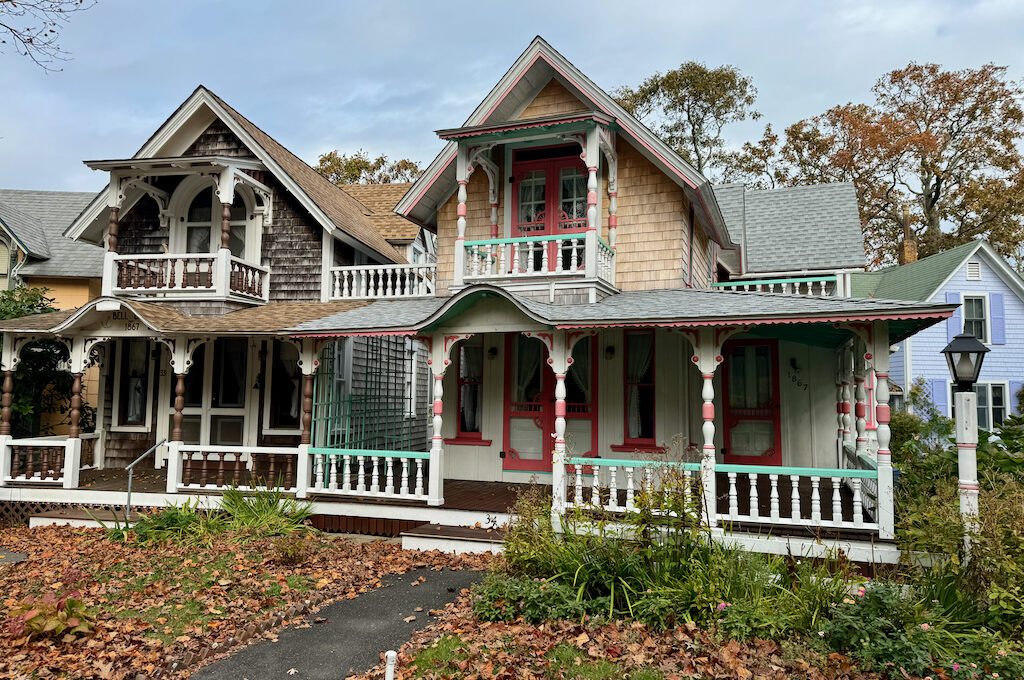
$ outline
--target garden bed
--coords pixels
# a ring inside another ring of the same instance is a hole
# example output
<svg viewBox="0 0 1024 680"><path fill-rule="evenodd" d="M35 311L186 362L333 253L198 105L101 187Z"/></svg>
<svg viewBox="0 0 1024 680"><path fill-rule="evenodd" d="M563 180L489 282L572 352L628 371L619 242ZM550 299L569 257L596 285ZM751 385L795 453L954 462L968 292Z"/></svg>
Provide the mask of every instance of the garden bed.
<svg viewBox="0 0 1024 680"><path fill-rule="evenodd" d="M152 544L111 540L103 530L50 527L36 529L18 528L0 530L0 546L29 556L24 562L0 566L0 587L8 615L26 602L39 602L48 593L59 600L73 594L94 619L86 633L54 636L27 633L6 626L0 635L0 677L47 677L110 678L184 675L202 662L256 638L273 635L271 628L327 603L356 595L379 586L383 577L417 568L481 568L487 558L404 551L397 545L380 541L357 542L315 534L288 540L221 534L204 544L169 541Z"/></svg>

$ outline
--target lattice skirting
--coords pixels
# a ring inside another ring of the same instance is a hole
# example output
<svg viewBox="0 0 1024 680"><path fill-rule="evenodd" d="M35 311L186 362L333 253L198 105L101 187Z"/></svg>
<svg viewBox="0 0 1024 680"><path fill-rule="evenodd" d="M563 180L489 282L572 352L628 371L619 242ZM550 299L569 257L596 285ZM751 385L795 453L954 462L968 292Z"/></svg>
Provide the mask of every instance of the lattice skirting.
<svg viewBox="0 0 1024 680"><path fill-rule="evenodd" d="M99 512L113 512L120 516L124 514L124 505L109 505L24 501L6 501L0 503L0 527L22 526L27 525L30 517L59 510L87 510L94 513ZM143 506L137 506L133 505L133 512L150 510L155 508Z"/></svg>

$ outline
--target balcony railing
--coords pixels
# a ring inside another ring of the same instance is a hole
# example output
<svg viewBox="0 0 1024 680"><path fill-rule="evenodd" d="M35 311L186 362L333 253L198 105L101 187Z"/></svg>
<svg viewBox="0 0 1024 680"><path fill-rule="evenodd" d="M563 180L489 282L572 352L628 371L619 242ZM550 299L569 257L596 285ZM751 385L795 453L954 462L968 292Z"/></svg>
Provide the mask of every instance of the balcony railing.
<svg viewBox="0 0 1024 680"><path fill-rule="evenodd" d="M578 232L576 233L466 241L456 264L457 283L496 280L524 280L553 277L558 278L596 278L614 285L615 275L615 250L594 232Z"/></svg>
<svg viewBox="0 0 1024 680"><path fill-rule="evenodd" d="M103 294L113 296L121 295L170 299L228 299L257 302L269 301L269 269L243 260L230 254L226 249L213 254L126 254L106 253L103 280Z"/></svg>
<svg viewBox="0 0 1024 680"><path fill-rule="evenodd" d="M833 275L827 276L796 278L785 278L754 280L742 280L714 283L712 287L719 290L786 294L821 297L845 297L840 277Z"/></svg>
<svg viewBox="0 0 1024 680"><path fill-rule="evenodd" d="M436 264L399 264L391 265L344 266L331 268L331 300L395 298L411 298L431 296L435 294Z"/></svg>

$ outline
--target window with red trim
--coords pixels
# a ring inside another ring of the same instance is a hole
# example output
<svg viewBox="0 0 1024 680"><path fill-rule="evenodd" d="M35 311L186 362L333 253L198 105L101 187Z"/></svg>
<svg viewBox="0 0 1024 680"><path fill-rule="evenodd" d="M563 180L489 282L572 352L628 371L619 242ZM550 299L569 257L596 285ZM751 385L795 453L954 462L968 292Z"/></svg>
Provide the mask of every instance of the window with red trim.
<svg viewBox="0 0 1024 680"><path fill-rule="evenodd" d="M457 350L455 366L457 381L458 422L457 435L458 439L481 439L482 433L483 397L482 393L483 381L483 361L484 357L482 337L478 335L460 342Z"/></svg>
<svg viewBox="0 0 1024 680"><path fill-rule="evenodd" d="M625 336L624 366L625 378L625 444L655 445L655 331L626 331Z"/></svg>

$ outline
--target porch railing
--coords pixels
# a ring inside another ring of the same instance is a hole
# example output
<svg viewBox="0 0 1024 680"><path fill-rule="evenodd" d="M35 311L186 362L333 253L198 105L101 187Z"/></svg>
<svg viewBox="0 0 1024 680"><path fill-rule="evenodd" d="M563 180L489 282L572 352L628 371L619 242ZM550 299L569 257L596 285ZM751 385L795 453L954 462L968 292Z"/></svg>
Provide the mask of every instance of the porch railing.
<svg viewBox="0 0 1024 680"><path fill-rule="evenodd" d="M331 268L331 291L330 298L334 300L355 299L410 298L431 296L435 294L436 264L398 264L393 265L342 266Z"/></svg>
<svg viewBox="0 0 1024 680"><path fill-rule="evenodd" d="M300 482L302 472L299 468L299 448L285 447L223 446L198 445L169 442L168 450L167 493L192 492L221 492L232 487L244 490L274 488L289 492L296 492L305 485Z"/></svg>
<svg viewBox="0 0 1024 680"><path fill-rule="evenodd" d="M793 278L783 278L756 280L742 280L714 283L712 287L718 290L746 292L755 292L788 294L821 297L844 297L840 277L834 275L828 276Z"/></svg>
<svg viewBox="0 0 1024 680"><path fill-rule="evenodd" d="M0 444L0 486L12 484L27 484L68 488L77 488L81 463L82 439L62 436L17 439L5 438Z"/></svg>
<svg viewBox="0 0 1024 680"><path fill-rule="evenodd" d="M671 490L684 494L684 501L708 526L729 523L864 530L877 533L884 538L891 538L893 528L881 525L876 503L879 478L877 470L871 467L843 469L721 464L716 462L706 467L702 463L572 457L567 460L565 508L594 509L618 513L636 512L640 493L664 492L666 473L677 478ZM724 489L718 486L724 478Z"/></svg>
<svg viewBox="0 0 1024 680"><path fill-rule="evenodd" d="M104 295L114 296L121 295L155 297L167 299L183 298L194 299L234 299L266 302L269 298L269 269L232 256L226 249L212 254L128 254L106 253L102 285Z"/></svg>
<svg viewBox="0 0 1024 680"><path fill-rule="evenodd" d="M427 501L427 471L431 454L423 452L320 448L310 448L309 453L312 458L312 482L309 488L310 493L327 495L360 496Z"/></svg>
<svg viewBox="0 0 1024 680"><path fill-rule="evenodd" d="M594 232L575 233L466 241L456 260L456 283L495 280L526 280L551 277L577 277L597 278L614 286L615 274L615 250Z"/></svg>

